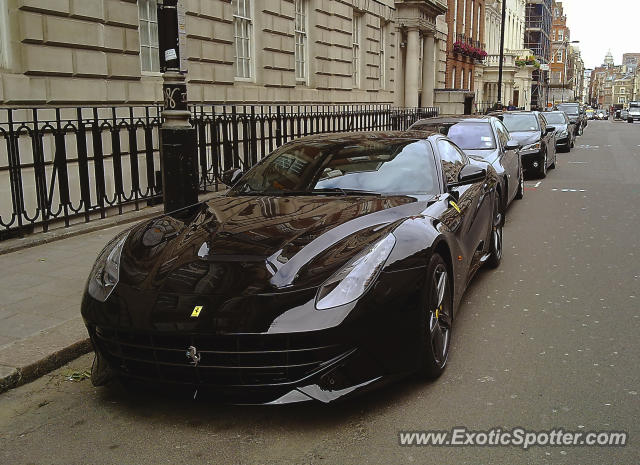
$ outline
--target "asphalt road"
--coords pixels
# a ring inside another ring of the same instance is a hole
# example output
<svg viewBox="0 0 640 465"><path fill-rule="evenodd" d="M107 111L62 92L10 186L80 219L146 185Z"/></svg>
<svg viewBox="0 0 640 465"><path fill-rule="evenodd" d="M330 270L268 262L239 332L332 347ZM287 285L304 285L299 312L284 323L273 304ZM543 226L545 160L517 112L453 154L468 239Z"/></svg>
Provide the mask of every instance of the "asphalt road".
<svg viewBox="0 0 640 465"><path fill-rule="evenodd" d="M505 256L499 270L480 272L469 289L455 325L452 353L446 373L435 383L406 380L349 402L330 406L311 404L277 407L233 407L151 393L127 394L117 389L93 388L88 380L71 382L68 375L90 369L91 357L86 356L48 376L0 396L0 463L75 464L253 463L332 464L362 463L383 464L636 464L640 455L640 374L638 333L640 320L640 124L591 122L571 154L559 154L558 167L543 180L528 180L524 200L516 202L508 211L505 232ZM398 430L447 430L456 426L478 429L523 427L535 430L622 430L630 432L627 447L534 447L526 451L513 447L399 447Z"/></svg>

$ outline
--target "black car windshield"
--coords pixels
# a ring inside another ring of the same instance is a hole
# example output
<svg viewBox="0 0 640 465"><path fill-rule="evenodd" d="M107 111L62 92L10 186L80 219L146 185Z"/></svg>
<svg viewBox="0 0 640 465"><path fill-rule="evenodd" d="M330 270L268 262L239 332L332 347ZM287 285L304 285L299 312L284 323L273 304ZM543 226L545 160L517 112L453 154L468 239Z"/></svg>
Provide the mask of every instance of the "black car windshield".
<svg viewBox="0 0 640 465"><path fill-rule="evenodd" d="M520 132L537 131L540 129L539 127L537 118L535 114L503 114L503 121L505 125L510 132Z"/></svg>
<svg viewBox="0 0 640 465"><path fill-rule="evenodd" d="M435 131L440 133L446 136L454 142L463 150L490 150L496 148L493 132L489 122L451 122L447 123L428 124L412 127L412 129Z"/></svg>
<svg viewBox="0 0 640 465"><path fill-rule="evenodd" d="M344 195L361 193L368 194L434 194L439 192L437 173L431 145L426 141L399 139L382 140L364 137L356 142L351 138L292 142L278 149L245 174L229 193L233 195L300 195L321 194Z"/></svg>
<svg viewBox="0 0 640 465"><path fill-rule="evenodd" d="M574 116L578 115L579 111L579 107L576 105L558 105L557 107L559 111L563 111L569 115L573 115Z"/></svg>
<svg viewBox="0 0 640 465"><path fill-rule="evenodd" d="M544 116L548 123L551 124L567 124L568 122L566 118L565 114L559 112L557 113L545 113Z"/></svg>

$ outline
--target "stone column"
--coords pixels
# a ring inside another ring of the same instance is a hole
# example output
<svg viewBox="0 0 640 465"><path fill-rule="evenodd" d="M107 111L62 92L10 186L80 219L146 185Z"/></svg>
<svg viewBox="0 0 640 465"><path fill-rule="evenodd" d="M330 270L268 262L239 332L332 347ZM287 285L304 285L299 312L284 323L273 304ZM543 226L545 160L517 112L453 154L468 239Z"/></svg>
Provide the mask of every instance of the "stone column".
<svg viewBox="0 0 640 465"><path fill-rule="evenodd" d="M395 58L394 81L394 105L397 107L404 107L404 79L405 81L404 72L404 49L401 45L403 41L403 34L401 28L396 28L395 35Z"/></svg>
<svg viewBox="0 0 640 465"><path fill-rule="evenodd" d="M435 76L437 64L434 52L435 48L435 37L431 34L424 37L423 63L422 76L423 76L422 97L422 107L432 107L434 103L434 98Z"/></svg>
<svg viewBox="0 0 640 465"><path fill-rule="evenodd" d="M418 107L418 85L419 71L418 67L419 63L419 32L417 28L410 28L407 33L407 41L405 65L405 101L404 103L406 107Z"/></svg>

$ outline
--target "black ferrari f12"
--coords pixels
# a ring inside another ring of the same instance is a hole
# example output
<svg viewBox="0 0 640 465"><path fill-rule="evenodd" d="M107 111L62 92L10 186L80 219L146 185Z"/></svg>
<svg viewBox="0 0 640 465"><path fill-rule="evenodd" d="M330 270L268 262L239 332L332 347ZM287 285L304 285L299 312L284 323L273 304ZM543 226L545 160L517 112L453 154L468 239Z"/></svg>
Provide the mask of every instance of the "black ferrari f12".
<svg viewBox="0 0 640 465"><path fill-rule="evenodd" d="M427 377L439 377L447 363L455 313L468 282L483 263L497 267L502 257L502 215L496 194L497 174L489 163L470 159L452 141L440 134L420 132L323 134L302 138L282 146L242 176L234 176L231 190L203 203L138 224L112 240L99 255L88 280L81 311L96 353L92 375L93 384L104 384L113 377L147 383L169 383L213 392L221 401L237 403L286 403L312 400L333 401L415 371Z"/></svg>

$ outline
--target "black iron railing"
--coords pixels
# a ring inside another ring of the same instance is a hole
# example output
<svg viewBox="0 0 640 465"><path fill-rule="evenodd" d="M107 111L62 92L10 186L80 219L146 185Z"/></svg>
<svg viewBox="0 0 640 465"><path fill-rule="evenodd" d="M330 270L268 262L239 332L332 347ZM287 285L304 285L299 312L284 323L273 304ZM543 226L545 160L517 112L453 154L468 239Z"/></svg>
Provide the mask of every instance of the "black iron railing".
<svg viewBox="0 0 640 465"><path fill-rule="evenodd" d="M68 226L73 223L119 214L162 201L158 131L162 119L161 107L155 106L115 107L0 108L0 240L38 230L47 231L53 223ZM191 108L192 120L197 132L200 185L202 191L217 190L221 173L232 167L248 168L279 146L298 137L312 134L349 131L403 130L420 118L437 116L437 108L393 108L387 105L293 105L265 106L199 105Z"/></svg>

